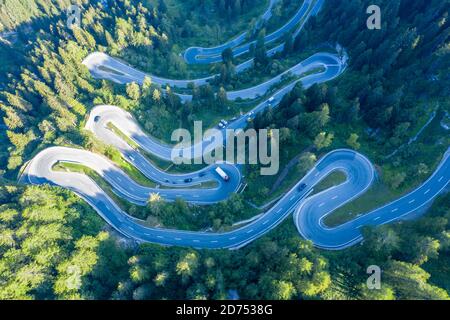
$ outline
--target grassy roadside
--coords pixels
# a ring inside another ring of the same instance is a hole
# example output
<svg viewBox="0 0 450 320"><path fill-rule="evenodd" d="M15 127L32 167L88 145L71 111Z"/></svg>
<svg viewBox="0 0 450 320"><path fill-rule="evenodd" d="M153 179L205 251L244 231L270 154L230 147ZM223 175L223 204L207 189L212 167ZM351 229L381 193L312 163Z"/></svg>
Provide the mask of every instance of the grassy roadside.
<svg viewBox="0 0 450 320"><path fill-rule="evenodd" d="M444 153L450 144L450 138L447 133L439 125L441 118L437 116L425 130L416 142L413 143L411 148L417 150L414 155L407 160L401 161L395 159L377 167L378 175L378 179L374 184L367 192L357 199L341 207L326 217L324 221L326 225L331 227L339 225L395 200L413 190L423 183L435 170L441 161ZM410 174L412 169L421 164L425 164L428 169L428 173L414 176ZM390 185L392 177L403 173L408 173L404 181L397 187Z"/></svg>
<svg viewBox="0 0 450 320"><path fill-rule="evenodd" d="M82 173L90 177L101 189L105 191L110 198L124 211L128 212L130 208L131 204L126 201L117 195L113 190L110 184L105 181L98 173L91 169L85 166L78 164L63 162L59 162L53 166L53 170L58 171L67 172Z"/></svg>
<svg viewBox="0 0 450 320"><path fill-rule="evenodd" d="M282 182L274 192L270 192L272 187L281 175L284 169L289 163L293 159L297 156L300 150L305 150L310 143L306 141L299 141L289 146L286 147L280 157L280 169L276 175L264 176L260 175L259 167L254 165L247 165L245 168L245 174L247 178L248 185L243 194L247 200L258 206L263 205L277 198L282 195L288 190L289 190L304 176L304 172L301 172L296 165L291 168L287 177Z"/></svg>
<svg viewBox="0 0 450 320"><path fill-rule="evenodd" d="M164 170L170 166L171 164L170 162L160 159L149 154L138 145L135 141L131 139L127 136L119 129L113 124L110 121L107 125L108 130L109 129L128 144L130 146L135 149L140 151L152 164Z"/></svg>
<svg viewBox="0 0 450 320"><path fill-rule="evenodd" d="M168 173L178 174L189 173L193 172L198 171L206 167L206 164L198 164L186 165L182 164L180 165L176 165L169 161L166 161L155 156L142 149L139 145L127 136L121 131L112 123L108 123L107 127L118 136L127 143L133 148L137 150L151 163L155 166Z"/></svg>
<svg viewBox="0 0 450 320"><path fill-rule="evenodd" d="M155 166L168 173L178 174L189 173L197 171L203 169L206 165L200 164L202 165L194 165L196 164L188 165L176 165L171 162L161 159L143 150L140 146L127 136L119 129L111 123L107 123L107 127L118 136L133 148L140 151L141 154L145 156L147 160Z"/></svg>
<svg viewBox="0 0 450 320"><path fill-rule="evenodd" d="M334 171L330 174L315 186L314 189L313 193L311 195L317 194L325 190L330 188L341 184L346 181L346 176L343 172L339 171Z"/></svg>
<svg viewBox="0 0 450 320"><path fill-rule="evenodd" d="M250 200L256 202L254 203L258 205L262 205L271 201L277 198L282 195L288 190L292 189L295 185L297 183L304 177L304 173L300 171L298 167L294 166L290 171L286 179L282 182L280 186L276 191L265 196L263 193L259 198L251 197ZM339 171L335 171L330 174L314 187L312 195L316 194L327 189L345 182L346 178L345 174ZM256 185L263 183L266 185L270 185L273 183L264 183L263 180L276 180L277 176L274 177L258 178Z"/></svg>

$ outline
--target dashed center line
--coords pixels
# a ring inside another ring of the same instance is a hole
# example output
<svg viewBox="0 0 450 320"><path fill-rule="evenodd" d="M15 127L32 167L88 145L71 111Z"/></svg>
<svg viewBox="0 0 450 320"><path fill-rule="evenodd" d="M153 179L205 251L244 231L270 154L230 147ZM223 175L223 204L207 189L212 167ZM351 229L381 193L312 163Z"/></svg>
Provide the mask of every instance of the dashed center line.
<svg viewBox="0 0 450 320"><path fill-rule="evenodd" d="M394 212L398 211L398 208L394 208L396 209L391 210L391 212Z"/></svg>
<svg viewBox="0 0 450 320"><path fill-rule="evenodd" d="M338 196L334 196L333 198L332 196L332 200L334 200L338 198Z"/></svg>
<svg viewBox="0 0 450 320"><path fill-rule="evenodd" d="M263 225L265 225L270 221L268 220L267 220L263 222Z"/></svg>
<svg viewBox="0 0 450 320"><path fill-rule="evenodd" d="M431 190L432 189L427 189L424 194L424 195L428 194Z"/></svg>
<svg viewBox="0 0 450 320"><path fill-rule="evenodd" d="M374 221L376 221L380 219L382 217L378 217L374 218Z"/></svg>
<svg viewBox="0 0 450 320"><path fill-rule="evenodd" d="M444 176L443 176L439 178L438 182L441 182L443 180Z"/></svg>
<svg viewBox="0 0 450 320"><path fill-rule="evenodd" d="M246 232L248 234L253 232L255 230L253 229L250 230Z"/></svg>
<svg viewBox="0 0 450 320"><path fill-rule="evenodd" d="M319 208L325 205L325 203L323 201L320 205L319 203Z"/></svg>
<svg viewBox="0 0 450 320"><path fill-rule="evenodd" d="M407 203L411 204L415 202L415 199L411 200Z"/></svg>

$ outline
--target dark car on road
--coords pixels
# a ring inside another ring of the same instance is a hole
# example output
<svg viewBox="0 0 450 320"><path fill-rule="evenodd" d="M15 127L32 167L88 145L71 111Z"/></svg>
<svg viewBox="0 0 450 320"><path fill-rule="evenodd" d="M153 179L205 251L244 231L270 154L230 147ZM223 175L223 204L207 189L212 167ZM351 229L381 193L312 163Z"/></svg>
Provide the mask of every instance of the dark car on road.
<svg viewBox="0 0 450 320"><path fill-rule="evenodd" d="M193 181L193 179L191 178L188 178L184 179L185 184L186 183L189 183Z"/></svg>
<svg viewBox="0 0 450 320"><path fill-rule="evenodd" d="M307 185L303 183L301 184L300 185L297 190L299 191L297 192L301 192L304 191L307 186Z"/></svg>

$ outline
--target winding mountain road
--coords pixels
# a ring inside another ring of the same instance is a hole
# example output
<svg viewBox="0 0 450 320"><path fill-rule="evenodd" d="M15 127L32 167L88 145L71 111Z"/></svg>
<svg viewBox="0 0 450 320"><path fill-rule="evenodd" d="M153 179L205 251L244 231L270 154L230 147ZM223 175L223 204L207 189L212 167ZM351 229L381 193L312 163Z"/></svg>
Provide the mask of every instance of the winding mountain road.
<svg viewBox="0 0 450 320"><path fill-rule="evenodd" d="M125 63L102 52L95 52L90 54L83 60L83 64L88 68L92 76L99 79L106 79L120 84L124 84L132 82L143 83L145 77L150 77L153 83L157 84L163 87L167 86L185 89L191 84L198 86L205 85L219 75L218 74L196 79L179 80L160 77L142 72ZM282 76L289 73L296 75L300 75L315 67L326 66L320 56L324 53L319 53L307 59L267 82L263 86L237 91L233 93L228 93L228 98L232 100L237 98L248 99L252 99L259 95L263 95L266 89L279 82ZM294 33L292 37L296 37L301 31L311 16L318 13L323 4L323 0L314 1L306 0L290 23L276 32L278 36L286 34L293 26L301 20L303 20ZM216 58L203 61L203 64L209 64L217 62L221 62L221 54L224 49L237 46L240 42L235 39L223 45L208 49L206 48L192 47L186 50L188 56L194 55L197 50L201 50L205 55L216 56ZM240 73L252 67L254 59L250 59L236 66L236 72ZM284 42L269 50L267 53L270 57L284 50ZM178 94L183 101L189 101L192 97L189 95ZM271 8L277 0L271 0ZM195 59L190 59L190 63L195 64ZM337 65L336 61L330 65ZM244 35L242 41L246 40Z"/></svg>
<svg viewBox="0 0 450 320"><path fill-rule="evenodd" d="M186 50L183 55L185 60L188 64L206 64L217 63L222 61L221 53L228 48L232 48L233 54L236 57L240 56L249 52L252 45L256 45L256 40L245 44L241 44L246 38L246 34L237 38L239 41L232 41L224 45L212 48L191 47ZM319 2L312 0L305 0L300 8L292 18L282 27L269 35L265 36L264 41L266 45L282 38L286 33L291 32L300 21L304 18L307 20L313 11L314 5Z"/></svg>
<svg viewBox="0 0 450 320"><path fill-rule="evenodd" d="M115 147L128 162L150 179L159 184L158 188L144 187L133 180L115 164L103 156L75 148L54 147L43 150L28 163L21 177L22 182L36 185L49 184L69 189L87 201L111 226L124 235L138 241L206 249L239 249L272 230L294 211L294 222L300 234L318 247L332 250L343 249L362 241L361 228L365 226L376 226L407 218L429 203L450 185L450 147L440 165L429 179L414 191L393 202L334 228L329 228L323 224L323 219L337 209L366 192L374 181L375 171L371 162L363 155L352 150L342 149L333 151L324 156L301 180L267 211L254 220L229 232L218 233L210 232L199 232L148 227L141 221L128 215L114 201L94 180L84 174L53 170L56 164L65 162L79 164L94 170L109 184L116 195L138 205L145 205L151 193L158 193L165 201L173 201L180 198L190 203L206 205L225 200L238 190L242 180L239 166L226 163L214 164L193 173L173 174L159 170L144 153L148 153L165 160L171 160L174 147L160 142L145 133L129 113L115 106L98 106L91 111L86 126L98 139ZM332 53L317 53L288 71L299 76L318 67L324 70L307 76L292 82L255 107L250 113L241 116L229 124L228 129L245 129L247 119L271 107L276 107L284 96L300 81L306 86L331 80L343 73L347 65L344 60ZM146 74L102 53L93 53L82 62L88 67L94 77L112 80L119 83L142 82ZM323 2L306 0L302 7L305 11L300 12L277 33L266 41L272 41L293 28L303 20L298 30L305 24L309 15L316 14ZM280 75L265 83L248 89L228 93L230 99L244 98L251 99L264 95L284 75ZM347 178L344 183L311 196L315 186L336 170L343 172ZM191 48L185 54L196 62L215 61L215 49ZM182 81L151 77L156 84L185 87L190 81L202 86L210 78ZM111 123L140 148L131 146L110 128ZM229 175L230 179L227 183L215 172L218 165ZM219 47L222 51L224 46L236 47L243 42L233 41ZM245 45L233 50L236 55L240 54ZM180 95L183 101L190 100L190 95ZM215 187L204 187L204 183L214 182ZM185 153L194 157L192 147ZM223 140L214 142L224 144Z"/></svg>

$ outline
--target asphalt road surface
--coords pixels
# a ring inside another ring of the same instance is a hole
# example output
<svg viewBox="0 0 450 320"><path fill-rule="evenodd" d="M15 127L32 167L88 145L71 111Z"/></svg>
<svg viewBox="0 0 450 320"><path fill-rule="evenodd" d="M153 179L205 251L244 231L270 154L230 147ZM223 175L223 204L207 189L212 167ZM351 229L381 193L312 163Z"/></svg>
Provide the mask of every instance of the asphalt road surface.
<svg viewBox="0 0 450 320"><path fill-rule="evenodd" d="M200 86L206 84L217 76L217 74L197 79L177 80L160 77L142 72L130 66L126 63L101 52L95 52L90 54L84 59L83 63L89 70L93 77L100 79L107 79L120 84L135 82L142 84L146 76L151 78L153 83L157 84L163 87L168 86L180 88L187 88L190 83ZM294 38L300 33L304 26L312 15L316 14L323 4L323 0L312 2L308 0L304 2L300 10L288 25L292 27L301 20L303 20L293 34ZM186 51L190 55L199 50L206 52L210 55L217 57L202 60L202 64L209 63L221 62L221 53L225 48L235 46L241 41L245 40L245 36L241 36L225 44L214 48L209 49L194 47L190 48ZM269 87L278 82L281 76L290 72L297 76L309 70L309 66L317 66L324 63L320 60L320 54L312 57L286 71L278 77L275 77L265 84ZM247 90L242 90L229 94L229 99L233 100L237 98L254 98L265 93L264 89L261 85L260 87ZM253 58L236 66L236 72L240 73L250 68L253 64ZM268 50L267 55L272 56L284 50L284 42ZM178 94L183 101L189 101L192 97L189 95ZM286 26L280 30L276 34L285 34L287 30ZM277 0L271 0L271 8ZM196 63L192 59L190 63ZM241 49L241 54L245 53L249 50L243 53Z"/></svg>
<svg viewBox="0 0 450 320"><path fill-rule="evenodd" d="M208 203L222 200L231 194L239 182L240 176L236 171L230 181L221 183L218 189L151 189L138 185L107 159L86 151L68 148L54 147L42 151L29 163L22 178L26 182L34 184L48 183L70 189L88 202L110 225L123 234L138 241L198 248L213 249L225 248L238 249L260 237L276 227L291 213L295 211L294 217L295 223L301 235L310 240L318 247L326 249L343 249L362 240L360 230L363 226L384 224L404 218L431 201L450 183L450 151L447 152L441 164L432 177L416 190L394 202L335 228L328 228L322 224L323 218L337 208L365 192L373 182L374 169L369 160L362 155L351 150L336 150L329 153L271 208L253 222L229 232L221 233L188 231L146 227L139 221L120 209L110 197L91 179L86 175L52 170L53 165L59 161L80 163L96 171L113 186L118 195L134 203L144 203L151 192L159 192L165 200L172 200L179 197L193 203ZM342 171L347 177L347 182L308 198L315 186L332 172L337 170ZM234 166L225 167L221 166L229 173L233 173Z"/></svg>
<svg viewBox="0 0 450 320"><path fill-rule="evenodd" d="M248 43L242 44L246 39L247 33L246 33L223 45L212 48L192 47L188 48L183 54L185 61L189 64L208 64L221 62L222 60L221 54L226 48L231 48L235 57L240 56L249 52L252 45L256 45L256 40ZM293 32L295 37L299 32L299 29L295 30L295 28L303 19L306 23L310 16L317 14L323 4L322 0L317 1L309 0L305 0L302 5L293 17L284 25L279 29L270 34L265 36L264 41L266 45L279 40L289 32ZM271 16L266 16L267 20Z"/></svg>
<svg viewBox="0 0 450 320"><path fill-rule="evenodd" d="M301 236L312 241L316 247L333 250L343 249L362 241L361 228L365 226L376 226L407 218L428 204L448 186L450 181L450 148L445 154L441 164L430 178L414 191L393 202L334 228L329 228L323 224L323 219L338 208L362 195L373 183L375 172L372 164L364 155L348 149L335 150L324 156L301 180L267 211L254 220L240 227L226 233L197 232L146 227L142 222L122 211L106 192L91 178L81 173L54 171L54 165L63 162L79 164L94 170L109 184L116 195L138 205L145 205L151 193L158 193L165 201L173 201L180 198L188 202L203 205L216 203L227 199L240 188L242 177L239 166L220 162L196 172L181 174L168 173L154 166L145 153L167 160L172 159L172 153L182 151L183 156L195 157L195 146L179 149L148 136L139 126L130 114L115 106L97 106L91 112L85 127L99 139L114 146L129 163L158 185L153 187L139 185L107 158L84 150L62 147L54 147L43 150L28 163L21 177L22 182L38 185L49 184L69 189L87 201L111 226L124 235L138 241L198 248L216 249L221 248L237 249L257 239L274 228L293 212L295 224ZM298 75L319 68L319 71L292 82L255 107L252 111L230 122L228 129L245 128L248 118L252 118L269 107L277 107L283 97L300 81L306 87L334 79L345 71L347 57L323 52L314 55L295 66L285 73L255 87L228 93L230 99L253 99L264 95L288 72ZM93 53L83 61L94 77L111 80L119 83L142 82L146 74L139 71L118 60L101 53ZM283 27L266 38L266 42L273 42L300 23L295 33L300 32L309 17L318 12L323 2L306 0L295 16ZM190 48L185 55L195 63L212 62L225 47L233 47L236 57L249 45L241 45L244 40L242 36L226 44L213 48ZM315 186L334 171L342 171L347 178L344 183L311 196ZM151 76L154 83L185 88L190 81L200 85L205 84L211 77L194 80L172 80ZM139 147L133 147L111 130L111 123ZM214 171L219 165L231 179L226 182ZM251 65L251 59L237 68L243 70ZM283 48L282 44L268 51L272 54ZM191 95L180 95L183 101L191 100ZM266 13L263 19L269 20L270 14ZM205 146L210 146L210 142L200 142ZM213 143L222 144L226 142L217 140ZM273 0L271 6L277 1Z"/></svg>

